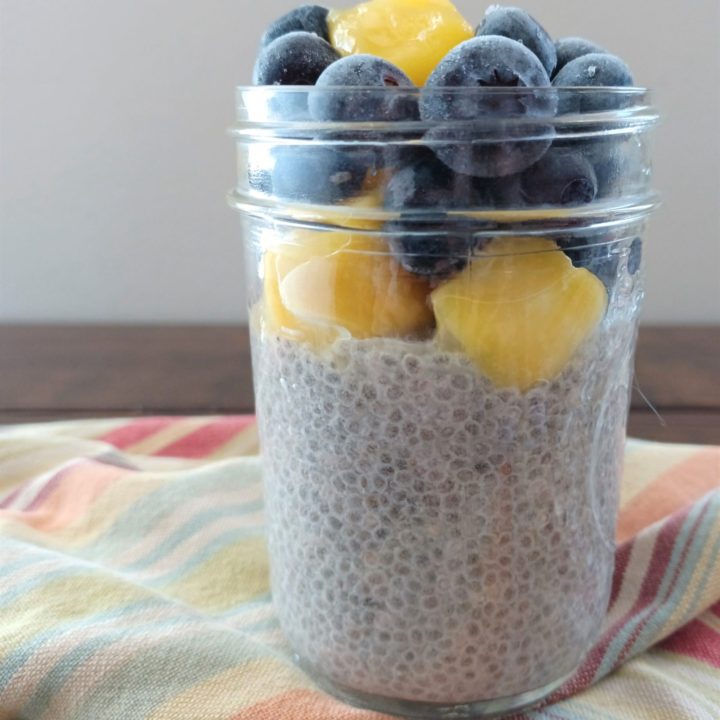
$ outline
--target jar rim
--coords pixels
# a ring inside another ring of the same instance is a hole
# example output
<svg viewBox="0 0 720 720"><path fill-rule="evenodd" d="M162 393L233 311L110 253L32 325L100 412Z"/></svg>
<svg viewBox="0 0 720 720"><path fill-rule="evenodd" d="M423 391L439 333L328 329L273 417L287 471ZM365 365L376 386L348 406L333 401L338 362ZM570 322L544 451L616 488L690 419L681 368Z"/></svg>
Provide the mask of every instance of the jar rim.
<svg viewBox="0 0 720 720"><path fill-rule="evenodd" d="M660 115L653 101L653 91L644 87L603 87L593 86L571 87L536 86L518 87L418 87L334 86L330 87L281 85L255 86L236 86L236 121L230 131L236 137L243 136L246 131L262 128L275 130L352 132L366 128L375 132L427 129L441 124L445 128L466 129L503 124L520 127L561 124L573 128L602 123L612 126L650 128L658 122ZM308 101L311 97L341 95L349 91L362 94L364 101L388 98L425 100L435 98L451 101L458 98L483 100L492 99L511 101L516 98L521 111L516 112L499 108L465 117L436 119L426 118L396 120L392 119L372 120L363 119L321 120L310 117L303 102L293 107L293 101ZM543 112L526 112L523 102L529 97L546 105ZM288 107L300 110L297 116L291 117L284 110Z"/></svg>
<svg viewBox="0 0 720 720"><path fill-rule="evenodd" d="M633 95L648 95L652 93L652 89L642 86L551 86L493 87L485 86L479 87L457 86L417 86L407 87L387 86L383 87L354 85L350 86L282 85L237 85L236 91L242 93L265 93L270 92L283 94L312 92L317 93L327 93L350 90L357 91L372 91L380 93L412 94L419 93L443 94L448 93L467 95L468 93L478 95L509 94L520 94L530 91L558 92L568 94L574 93L589 94L600 94L607 93Z"/></svg>
<svg viewBox="0 0 720 720"><path fill-rule="evenodd" d="M459 227L474 227L477 233L491 236L508 235L545 235L549 232L561 235L574 235L588 229L610 229L626 226L646 218L661 205L660 195L651 189L631 197L597 201L579 206L557 207L542 206L523 208L468 208L464 210L446 210L442 212L445 230L438 230L438 210L433 208L417 209L412 213L413 235L434 237L443 232L451 234ZM311 230L339 230L358 235L383 236L387 234L386 223L408 219L407 214L382 208L355 208L344 205L322 205L287 201L281 202L249 192L241 192L237 188L227 193L226 200L230 206L245 216L257 218L274 225L288 225Z"/></svg>

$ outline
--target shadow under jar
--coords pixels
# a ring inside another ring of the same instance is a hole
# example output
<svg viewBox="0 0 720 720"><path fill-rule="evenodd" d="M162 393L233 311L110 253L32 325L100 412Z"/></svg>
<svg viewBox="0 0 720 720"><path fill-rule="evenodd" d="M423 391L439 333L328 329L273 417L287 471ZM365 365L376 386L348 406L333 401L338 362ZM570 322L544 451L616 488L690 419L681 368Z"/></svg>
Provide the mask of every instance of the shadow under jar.
<svg viewBox="0 0 720 720"><path fill-rule="evenodd" d="M489 716L533 705L557 688L578 668L602 628L611 588L618 493L642 283L642 245L647 217L657 201L650 185L649 132L658 119L647 91L640 88L364 90L366 103L402 102L421 109L409 119L338 123L311 121L306 109L343 88L239 88L237 121L238 183L230 201L241 211L247 258L254 375L263 460L273 599L284 631L301 665L328 692L359 706L421 718ZM497 111L474 120L430 119L424 109L460 102L490 103ZM543 107L540 115L523 115L516 108Z"/></svg>

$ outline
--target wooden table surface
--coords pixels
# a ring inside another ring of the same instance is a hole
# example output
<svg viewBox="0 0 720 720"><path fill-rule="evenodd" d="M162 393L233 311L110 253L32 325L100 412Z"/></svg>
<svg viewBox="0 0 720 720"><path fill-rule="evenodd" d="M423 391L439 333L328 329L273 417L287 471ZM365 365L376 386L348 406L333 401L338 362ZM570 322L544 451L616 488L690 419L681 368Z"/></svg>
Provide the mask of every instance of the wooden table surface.
<svg viewBox="0 0 720 720"><path fill-rule="evenodd" d="M41 420L140 415L247 413L253 410L250 358L247 330L240 327L224 326L4 326L0 328L0 422L9 423ZM633 397L629 431L633 436L666 441L720 444L720 327L646 327L641 329L636 364L636 390Z"/></svg>

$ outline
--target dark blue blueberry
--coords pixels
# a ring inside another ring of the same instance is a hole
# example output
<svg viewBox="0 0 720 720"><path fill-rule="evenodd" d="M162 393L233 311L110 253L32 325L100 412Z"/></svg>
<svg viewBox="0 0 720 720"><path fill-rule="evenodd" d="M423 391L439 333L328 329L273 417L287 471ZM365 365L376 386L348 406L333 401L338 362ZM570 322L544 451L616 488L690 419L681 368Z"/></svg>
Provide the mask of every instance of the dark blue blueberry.
<svg viewBox="0 0 720 720"><path fill-rule="evenodd" d="M598 183L600 197L607 197L622 193L621 184L627 164L621 141L610 139L605 141L597 141L586 145L583 150L585 155L593 165Z"/></svg>
<svg viewBox="0 0 720 720"><path fill-rule="evenodd" d="M260 51L253 71L253 85L314 85L321 74L329 65L339 59L339 54L327 41L312 33L304 32L292 32L274 40Z"/></svg>
<svg viewBox="0 0 720 720"><path fill-rule="evenodd" d="M550 87L549 77L537 57L520 43L500 36L484 36L471 39L461 43L451 50L436 67L428 78L426 85L427 91L421 95L421 116L427 120L470 120L480 117L506 116L513 117L548 117L554 114L557 101L554 92L542 89ZM510 89L493 92L438 92L437 88Z"/></svg>
<svg viewBox="0 0 720 720"><path fill-rule="evenodd" d="M439 160L426 148L418 147L413 162L398 170L389 181L385 189L384 202L386 208L394 211L439 209L443 210L466 209L472 207L476 192L476 184L474 178L454 172Z"/></svg>
<svg viewBox="0 0 720 720"><path fill-rule="evenodd" d="M595 172L589 160L581 153L560 148L552 148L535 164L521 174L521 189L524 200L530 205L578 205L592 202L596 196L598 187Z"/></svg>
<svg viewBox="0 0 720 720"><path fill-rule="evenodd" d="M499 209L507 210L512 209L522 209L526 207L527 203L522 191L522 174L517 174L493 179L489 183L489 191L493 201L494 206Z"/></svg>
<svg viewBox="0 0 720 720"><path fill-rule="evenodd" d="M332 64L318 78L316 87L322 89L311 93L308 106L314 119L322 121L392 121L415 120L419 118L417 99L412 92L404 91L395 92L387 88L414 89L413 84L404 72L391 63L372 55L358 54L345 57ZM349 87L357 87L357 90L345 90Z"/></svg>
<svg viewBox="0 0 720 720"><path fill-rule="evenodd" d="M619 261L618 248L618 243L607 237L595 235L590 237L575 237L559 240L557 245L568 255L574 267L585 268L597 276L603 283L610 294L616 282Z"/></svg>
<svg viewBox="0 0 720 720"><path fill-rule="evenodd" d="M302 31L312 33L329 42L330 40L327 19L329 9L316 5L303 5L292 10L276 20L268 27L261 39L261 48L265 47L277 38L295 31Z"/></svg>
<svg viewBox="0 0 720 720"><path fill-rule="evenodd" d="M397 220L387 223L385 228L391 250L403 267L416 275L438 279L443 278L463 268L469 260L476 245L470 223L456 217L448 217L448 211L488 206L486 190L471 177L455 173L435 157L433 153L419 148L413 163L400 169L390 180L385 191L384 203L386 208L400 213L401 217Z"/></svg>
<svg viewBox="0 0 720 720"><path fill-rule="evenodd" d="M555 45L550 36L540 24L524 10L516 7L491 6L486 12L485 17L476 32L476 36L489 36L494 35L506 37L521 43L538 57L549 77L555 68L557 59Z"/></svg>
<svg viewBox="0 0 720 720"><path fill-rule="evenodd" d="M377 143L377 133L356 123L383 121L414 121L420 119L417 104L417 90L409 79L401 70L385 60L369 55L358 54L345 57L329 66L318 79L316 87L309 93L308 107L312 117L318 121L349 123L346 128L332 132L332 140L342 139L367 150L367 155L374 155L374 169L399 166L406 157L414 155L414 146L400 147L407 138L405 134L395 134L384 143Z"/></svg>
<svg viewBox="0 0 720 720"><path fill-rule="evenodd" d="M464 268L471 258L475 245L472 234L469 230L464 233L449 225L447 216L439 212L419 222L387 223L386 228L390 249L394 256L406 270L418 276L436 280L447 278Z"/></svg>
<svg viewBox="0 0 720 720"><path fill-rule="evenodd" d="M442 161L457 172L481 178L500 178L518 173L539 160L552 144L553 130L551 125L539 123L516 125L508 122L496 121L491 126L479 124L460 128L437 126L427 131L423 139L424 143L431 148Z"/></svg>
<svg viewBox="0 0 720 720"><path fill-rule="evenodd" d="M634 190L633 185L640 187L644 182L644 172L647 168L642 146L639 140L634 137L611 136L583 143L579 149L594 167L598 185L597 198L603 198L631 194Z"/></svg>
<svg viewBox="0 0 720 720"><path fill-rule="evenodd" d="M606 87L610 88L629 87L633 86L633 77L628 67L620 58L609 54L591 53L572 60L559 71L552 82L556 88L580 88L584 87L601 88ZM621 93L605 92L581 92L561 92L558 112L562 114L597 112L619 109L629 104L629 98Z"/></svg>
<svg viewBox="0 0 720 720"><path fill-rule="evenodd" d="M333 204L356 195L361 189L367 172L374 162L374 158L370 153L359 150L355 151L321 146L277 147L273 152L274 163L270 172L270 184L273 195L280 199L312 203ZM267 185L267 181L262 174L257 174L258 178Z"/></svg>
<svg viewBox="0 0 720 720"><path fill-rule="evenodd" d="M642 260L642 241L640 237L635 237L630 246L628 261L628 271L630 275L635 275L640 268Z"/></svg>
<svg viewBox="0 0 720 720"><path fill-rule="evenodd" d="M535 162L548 150L553 133L552 126L541 123L519 123L518 118L551 118L555 114L557 99L544 68L536 56L519 42L500 36L482 36L463 42L448 53L431 74L421 95L420 110L422 119L440 123L426 134L426 142L447 165L458 172L479 177L499 177L518 173ZM457 128L450 122L445 127L441 121L463 121L474 121ZM445 88L465 88L461 93L456 90L441 91Z"/></svg>
<svg viewBox="0 0 720 720"><path fill-rule="evenodd" d="M588 40L578 37L568 37L559 39L555 42L555 46L557 57L557 62L552 77L554 78L561 69L570 62L582 56L595 53L606 54L607 52L604 48Z"/></svg>

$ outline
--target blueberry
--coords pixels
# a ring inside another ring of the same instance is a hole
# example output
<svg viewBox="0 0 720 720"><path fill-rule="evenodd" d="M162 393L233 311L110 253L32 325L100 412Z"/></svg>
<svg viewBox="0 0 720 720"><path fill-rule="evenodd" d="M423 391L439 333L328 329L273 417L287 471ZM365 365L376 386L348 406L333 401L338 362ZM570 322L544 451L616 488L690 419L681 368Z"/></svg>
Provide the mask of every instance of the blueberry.
<svg viewBox="0 0 720 720"><path fill-rule="evenodd" d="M594 235L590 237L575 237L558 240L558 245L570 259L573 265L578 268L585 268L594 274L603 282L608 292L612 292L617 276L619 257L617 253L617 242L603 236Z"/></svg>
<svg viewBox="0 0 720 720"><path fill-rule="evenodd" d="M553 81L553 85L559 88L596 87L632 87L633 78L628 66L619 58L611 54L591 53L572 60L559 71ZM603 93L562 93L558 110L561 114L576 112L598 112L618 109L627 106L629 99L611 91Z"/></svg>
<svg viewBox="0 0 720 720"><path fill-rule="evenodd" d="M512 209L522 209L527 206L527 202L524 196L522 188L522 173L494 179L490 182L489 189L493 204L496 208L505 210Z"/></svg>
<svg viewBox="0 0 720 720"><path fill-rule="evenodd" d="M551 148L536 164L525 170L521 177L521 187L523 198L530 204L577 205L592 202L596 195L598 187L595 172L589 160L579 152L558 148Z"/></svg>
<svg viewBox="0 0 720 720"><path fill-rule="evenodd" d="M621 141L609 139L588 143L583 149L583 153L593 165L598 183L600 197L607 197L615 194L615 188L622 194L622 189L619 185L622 181L626 164Z"/></svg>
<svg viewBox="0 0 720 720"><path fill-rule="evenodd" d="M516 125L509 122L497 121L491 127L483 125L459 128L447 127L434 127L427 131L424 137L425 144L431 147L438 157L451 168L458 172L475 176L479 178L500 178L520 172L537 161L545 153L552 143L553 129L551 125L541 123L522 125Z"/></svg>
<svg viewBox="0 0 720 720"><path fill-rule="evenodd" d="M640 268L642 260L642 241L640 237L635 237L630 246L628 261L628 271L630 275L635 275Z"/></svg>
<svg viewBox="0 0 720 720"><path fill-rule="evenodd" d="M430 217L421 222L411 223L388 223L386 227L390 249L394 256L406 270L418 276L436 280L444 279L463 269L470 260L475 245L471 232L462 233L455 229L450 230L446 216L438 212L434 217Z"/></svg>
<svg viewBox="0 0 720 720"><path fill-rule="evenodd" d="M277 38L296 31L302 31L312 33L330 42L329 32L327 20L328 14L328 9L317 5L303 5L292 10L276 20L268 27L261 39L261 48L265 47Z"/></svg>
<svg viewBox="0 0 720 720"><path fill-rule="evenodd" d="M436 67L428 78L426 86L427 90L421 97L421 116L428 120L469 120L481 116L490 117L500 115L515 117L523 116L540 117L552 116L556 108L556 94L543 89L550 86L549 77L537 57L520 43L500 36L483 36L464 41L451 50ZM514 92L456 92L440 93L435 89L444 87L483 88L512 88ZM523 92L521 88L530 88Z"/></svg>
<svg viewBox="0 0 720 720"><path fill-rule="evenodd" d="M487 9L484 19L476 31L476 36L489 36L494 35L506 37L521 43L539 58L549 77L555 68L557 59L556 48L550 36L540 24L524 10L514 7L504 7L495 5Z"/></svg>
<svg viewBox="0 0 720 720"><path fill-rule="evenodd" d="M409 78L398 68L386 61L371 55L350 55L329 66L319 78L316 87L309 95L309 110L314 120L353 123L380 121L411 121L419 119L416 90ZM339 131L333 131L331 139L342 139L365 147L369 153L375 156L374 167L378 169L386 167L395 167L414 152L415 146L403 147L400 143L406 138L395 135L393 141L381 144L377 143L377 134L361 126L351 125Z"/></svg>
<svg viewBox="0 0 720 720"><path fill-rule="evenodd" d="M557 100L544 67L532 52L516 41L501 36L482 36L461 43L448 53L431 74L421 95L420 104L421 117L428 121L475 121L463 127L438 126L427 132L426 141L447 165L458 172L479 177L499 177L519 172L537 161L550 146L553 131L551 126L541 123L518 123L517 118L551 118L555 113ZM461 92L451 90L457 87L474 89ZM493 123L483 124L486 118L493 118ZM452 88L445 93L440 89L447 87Z"/></svg>
<svg viewBox="0 0 720 720"><path fill-rule="evenodd" d="M274 40L260 51L253 73L253 85L313 85L325 69L340 57L336 50L325 40L312 33L306 32L292 32Z"/></svg>
<svg viewBox="0 0 720 720"><path fill-rule="evenodd" d="M398 170L389 181L385 189L384 202L386 208L395 211L402 211L410 209L431 210L467 209L472 206L475 196L475 182L472 177L456 173L438 160L432 152L422 147L417 149L417 153L412 163Z"/></svg>
<svg viewBox="0 0 720 720"><path fill-rule="evenodd" d="M447 211L488 205L484 189L471 177L455 173L428 151L419 149L413 163L401 168L390 180L385 190L384 203L386 208L400 213L400 219L387 223L385 227L392 252L405 269L417 275L433 278L443 278L463 268L468 262L476 243L469 222L464 228L462 219L448 217Z"/></svg>
<svg viewBox="0 0 720 720"><path fill-rule="evenodd" d="M345 57L330 65L318 78L316 86L324 90L311 93L309 104L311 115L318 121L392 121L415 120L419 118L416 98L408 91L397 92L387 91L386 88L415 88L404 72L386 60L368 54L358 54ZM357 90L347 91L347 87L357 87Z"/></svg>
<svg viewBox="0 0 720 720"><path fill-rule="evenodd" d="M273 164L270 172L255 171L254 175L261 184L257 189L266 192L270 191L278 198L300 202L327 204L333 204L353 196L361 190L366 174L374 159L369 153L361 150L354 151L313 145L307 146L278 147L273 152Z"/></svg>
<svg viewBox="0 0 720 720"><path fill-rule="evenodd" d="M588 40L578 37L567 37L559 39L555 42L555 46L557 57L557 62L552 77L554 78L561 69L571 61L588 54L607 54L606 50L600 46Z"/></svg>
<svg viewBox="0 0 720 720"><path fill-rule="evenodd" d="M627 138L620 136L616 136L587 141L578 148L593 166L596 175L598 186L597 198L603 198L631 194L634 190L633 185L641 185L644 181L643 173L647 169L642 144L636 137Z"/></svg>

